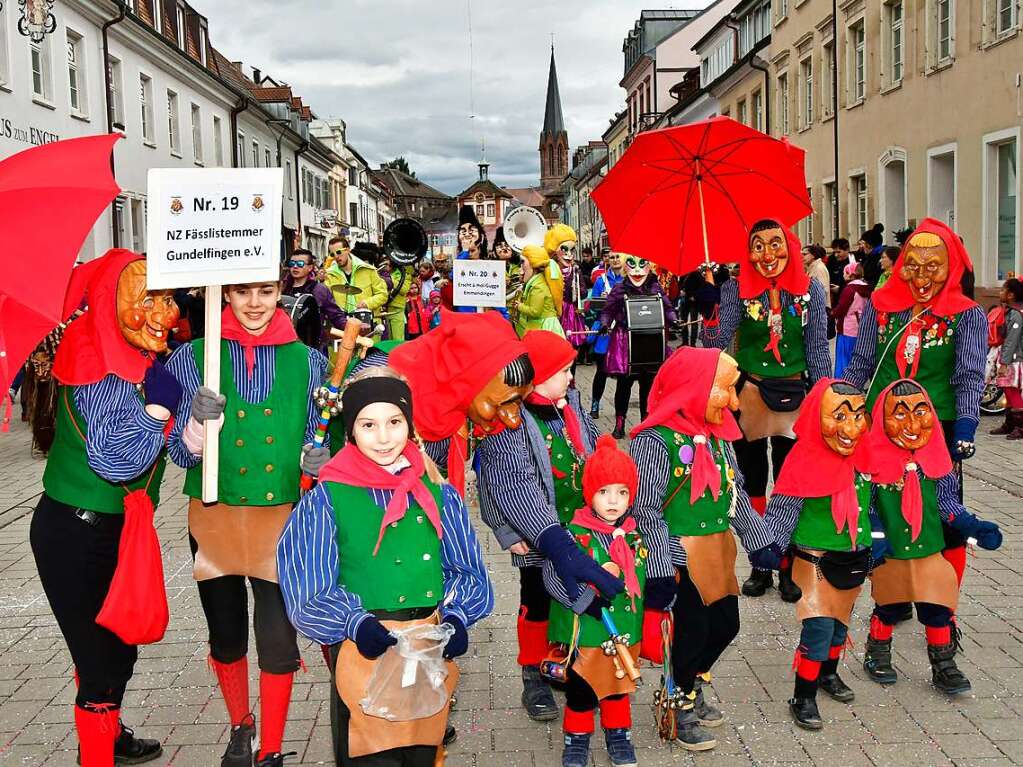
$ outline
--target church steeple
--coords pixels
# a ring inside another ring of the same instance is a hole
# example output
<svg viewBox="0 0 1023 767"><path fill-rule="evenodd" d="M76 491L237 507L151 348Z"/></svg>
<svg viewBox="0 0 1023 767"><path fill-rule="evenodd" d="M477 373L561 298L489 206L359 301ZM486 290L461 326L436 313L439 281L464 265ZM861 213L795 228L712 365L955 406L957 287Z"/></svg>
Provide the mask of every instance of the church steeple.
<svg viewBox="0 0 1023 767"><path fill-rule="evenodd" d="M552 43L546 98L544 121L539 143L540 161L540 184L542 189L548 189L558 186L568 171L568 137L565 128L557 76L554 48Z"/></svg>

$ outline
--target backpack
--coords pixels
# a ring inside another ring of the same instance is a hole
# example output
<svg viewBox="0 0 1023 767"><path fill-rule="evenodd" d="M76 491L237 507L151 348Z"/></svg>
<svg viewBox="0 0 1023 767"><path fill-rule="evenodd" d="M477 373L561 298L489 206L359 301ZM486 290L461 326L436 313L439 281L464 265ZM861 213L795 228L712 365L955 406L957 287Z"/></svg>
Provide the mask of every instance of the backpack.
<svg viewBox="0 0 1023 767"><path fill-rule="evenodd" d="M999 304L988 311L987 315L988 325L988 331L987 342L989 348L998 347L1002 345L1006 336L1006 309L1003 305Z"/></svg>

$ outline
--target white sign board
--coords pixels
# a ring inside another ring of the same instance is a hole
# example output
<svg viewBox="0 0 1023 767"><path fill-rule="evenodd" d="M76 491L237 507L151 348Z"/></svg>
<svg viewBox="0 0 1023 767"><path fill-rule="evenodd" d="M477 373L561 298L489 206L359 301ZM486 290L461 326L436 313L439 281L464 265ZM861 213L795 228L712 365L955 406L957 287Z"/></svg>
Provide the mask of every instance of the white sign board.
<svg viewBox="0 0 1023 767"><path fill-rule="evenodd" d="M453 301L456 306L495 307L506 307L506 262L495 260L466 260L453 260Z"/></svg>
<svg viewBox="0 0 1023 767"><path fill-rule="evenodd" d="M148 285L151 290L279 280L280 274L280 256L283 171L276 168L254 169L149 169L147 254Z"/></svg>

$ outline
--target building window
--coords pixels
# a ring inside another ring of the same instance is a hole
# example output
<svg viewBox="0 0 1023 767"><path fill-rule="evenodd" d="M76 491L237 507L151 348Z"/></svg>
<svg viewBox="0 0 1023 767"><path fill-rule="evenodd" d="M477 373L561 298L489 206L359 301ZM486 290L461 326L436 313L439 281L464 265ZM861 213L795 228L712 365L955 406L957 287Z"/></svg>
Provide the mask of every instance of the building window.
<svg viewBox="0 0 1023 767"><path fill-rule="evenodd" d="M154 144L153 130L154 126L153 103L153 90L152 79L144 74L140 74L140 86L139 91L142 134L145 143Z"/></svg>
<svg viewBox="0 0 1023 767"><path fill-rule="evenodd" d="M146 228L144 208L144 201L137 198L131 198L129 207L131 220L132 248L136 253L141 253L145 251L146 247Z"/></svg>
<svg viewBox="0 0 1023 767"><path fill-rule="evenodd" d="M185 9L183 5L179 3L176 6L176 38L178 47L184 52L186 49L187 32L185 22Z"/></svg>
<svg viewBox="0 0 1023 767"><path fill-rule="evenodd" d="M1002 36L1015 30L1017 26L1017 4L1018 0L996 0L997 4L996 31L997 35Z"/></svg>
<svg viewBox="0 0 1023 767"><path fill-rule="evenodd" d="M987 218L985 229L986 236L985 251L987 264L994 260L998 282L1017 276L1018 272L1017 258L1019 232L1018 219L1018 130L1010 130L997 137L985 137L984 172L985 179L983 209Z"/></svg>
<svg viewBox="0 0 1023 767"><path fill-rule="evenodd" d="M927 207L928 215L941 220L954 229L956 225L956 145L948 145L928 150L927 197Z"/></svg>
<svg viewBox="0 0 1023 767"><path fill-rule="evenodd" d="M902 0L898 0L883 6L883 21L886 46L885 53L887 71L885 76L886 86L891 87L901 83L903 78L904 60L904 8Z"/></svg>
<svg viewBox="0 0 1023 767"><path fill-rule="evenodd" d="M475 206L476 210L476 214L478 218L483 218L485 214L485 210L484 205L480 204Z"/></svg>
<svg viewBox="0 0 1023 767"><path fill-rule="evenodd" d="M834 53L835 49L833 41L829 41L822 46L822 67L824 75L821 79L821 108L822 118L826 119L832 117L834 113L834 93L833 89L835 70L835 64Z"/></svg>
<svg viewBox="0 0 1023 767"><path fill-rule="evenodd" d="M9 77L8 41L7 26L7 7L9 3L0 6L0 84L8 83Z"/></svg>
<svg viewBox="0 0 1023 767"><path fill-rule="evenodd" d="M748 125L747 105L746 100L742 99L737 102L736 109L736 120L744 125Z"/></svg>
<svg viewBox="0 0 1023 767"><path fill-rule="evenodd" d="M128 246L127 218L125 214L125 207L127 203L127 197L119 196L114 200L113 220L114 247L121 248Z"/></svg>
<svg viewBox="0 0 1023 767"><path fill-rule="evenodd" d="M494 204L487 204L487 214L486 214L488 218L494 218L496 214L496 209Z"/></svg>
<svg viewBox="0 0 1023 767"><path fill-rule="evenodd" d="M33 95L48 102L52 100L52 81L50 67L49 42L52 37L46 36L41 43L30 43L30 49Z"/></svg>
<svg viewBox="0 0 1023 767"><path fill-rule="evenodd" d="M953 42L954 34L953 30L954 16L953 0L934 0L936 41L936 51L937 59L935 64L940 64L949 61L953 54Z"/></svg>
<svg viewBox="0 0 1023 767"><path fill-rule="evenodd" d="M191 125L194 163L198 164L202 164L204 159L203 152L203 146L201 116L201 109L197 104L191 104Z"/></svg>
<svg viewBox="0 0 1023 767"><path fill-rule="evenodd" d="M251 148L252 166L250 167L256 168L260 167L259 160L260 155L258 142L255 140L253 140Z"/></svg>
<svg viewBox="0 0 1023 767"><path fill-rule="evenodd" d="M213 118L213 140L216 165L221 168L224 164L224 159L222 135L222 123L220 117L215 115Z"/></svg>
<svg viewBox="0 0 1023 767"><path fill-rule="evenodd" d="M757 90L752 94L751 101L751 107L752 127L757 130L763 132L764 130L762 99L761 91Z"/></svg>
<svg viewBox="0 0 1023 767"><path fill-rule="evenodd" d="M121 62L115 58L109 56L107 64L109 86L108 90L109 110L109 118L114 128L124 132L124 112L123 95L122 72Z"/></svg>
<svg viewBox="0 0 1023 767"><path fill-rule="evenodd" d="M207 66L208 60L207 58L208 36L207 28L204 24L199 26L199 49L200 61L203 66Z"/></svg>
<svg viewBox="0 0 1023 767"><path fill-rule="evenodd" d="M857 232L865 231L868 227L867 188L867 180L865 174L859 174L850 177L851 206L851 210L855 216L855 227L852 229Z"/></svg>
<svg viewBox="0 0 1023 767"><path fill-rule="evenodd" d="M788 0L777 0L776 10L777 9L776 23L781 21L788 16Z"/></svg>
<svg viewBox="0 0 1023 767"><path fill-rule="evenodd" d="M830 182L823 185L822 218L822 240L827 241L838 237L838 206L837 187L834 182Z"/></svg>
<svg viewBox="0 0 1023 767"><path fill-rule="evenodd" d="M289 159L285 164L285 175L284 184L287 197L290 201L294 199L294 194L292 178L292 164Z"/></svg>
<svg viewBox="0 0 1023 767"><path fill-rule="evenodd" d="M813 76L812 59L809 57L800 62L800 86L801 90L800 99L800 124L802 128L807 128L811 126L813 122Z"/></svg>
<svg viewBox="0 0 1023 767"><path fill-rule="evenodd" d="M271 149L268 147L264 149L264 161L265 167L276 167L277 163L272 160Z"/></svg>
<svg viewBox="0 0 1023 767"><path fill-rule="evenodd" d="M67 28L67 49L69 96L69 102L72 113L83 116L88 113L85 75L84 46L82 37L71 30Z"/></svg>
<svg viewBox="0 0 1023 767"><path fill-rule="evenodd" d="M245 167L245 134L239 131L236 137L236 151L238 167Z"/></svg>
<svg viewBox="0 0 1023 767"><path fill-rule="evenodd" d="M174 92L168 89L167 96L168 131L171 153L180 156L180 129L178 107L178 95Z"/></svg>
<svg viewBox="0 0 1023 767"><path fill-rule="evenodd" d="M357 171L355 167L350 167L348 170L348 184L351 186L357 186L358 182Z"/></svg>
<svg viewBox="0 0 1023 767"><path fill-rule="evenodd" d="M154 28L157 33L162 35L164 26L163 25L163 14L164 10L163 5L163 0L152 0L153 11L152 15Z"/></svg>
<svg viewBox="0 0 1023 767"><path fill-rule="evenodd" d="M349 224L356 227L359 226L359 218L358 214L359 212L359 208L358 203L352 201L349 205Z"/></svg>
<svg viewBox="0 0 1023 767"><path fill-rule="evenodd" d="M865 96L866 72L866 54L864 20L860 19L848 28L847 44L849 57L848 78L848 98L849 106L855 105L864 100Z"/></svg>
<svg viewBox="0 0 1023 767"><path fill-rule="evenodd" d="M789 108L790 100L790 90L788 73L785 73L778 76L778 107L779 127L782 135L787 135L790 131L790 112Z"/></svg>

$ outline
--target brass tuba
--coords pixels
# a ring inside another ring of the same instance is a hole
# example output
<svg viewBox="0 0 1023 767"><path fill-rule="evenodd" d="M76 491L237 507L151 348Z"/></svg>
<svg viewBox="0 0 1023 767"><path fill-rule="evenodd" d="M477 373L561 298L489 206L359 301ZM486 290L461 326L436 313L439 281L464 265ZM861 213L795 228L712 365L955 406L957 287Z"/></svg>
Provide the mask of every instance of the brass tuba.
<svg viewBox="0 0 1023 767"><path fill-rule="evenodd" d="M534 245L542 247L547 230L547 224L542 213L534 208L522 205L513 209L505 216L503 224L505 239L514 251L521 254L526 245Z"/></svg>
<svg viewBox="0 0 1023 767"><path fill-rule="evenodd" d="M385 230L383 238L383 251L387 258L396 266L411 266L420 260L425 254L428 248L428 238L424 229L418 221L410 218L399 218L390 223Z"/></svg>

